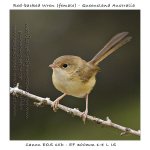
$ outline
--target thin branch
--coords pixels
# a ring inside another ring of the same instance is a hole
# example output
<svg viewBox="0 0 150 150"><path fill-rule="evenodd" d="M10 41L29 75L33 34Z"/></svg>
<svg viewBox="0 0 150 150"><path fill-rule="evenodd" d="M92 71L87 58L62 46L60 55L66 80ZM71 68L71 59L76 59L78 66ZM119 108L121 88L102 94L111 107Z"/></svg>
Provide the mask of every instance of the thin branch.
<svg viewBox="0 0 150 150"><path fill-rule="evenodd" d="M86 119L92 121L92 122L96 122L97 124L101 124L101 125L114 128L119 130L122 131L120 135L130 134L138 136L140 136L140 130L137 131L130 128L125 127L112 122L109 118L108 116L106 119L107 120L103 120L90 115L89 116L88 114ZM22 95L36 101L37 101L39 102L35 102L33 103L37 105L38 106L39 106L43 104L44 106L44 104L49 105L52 107L53 101L48 98L43 98L32 94L21 89L19 89L19 84L17 84L17 86L13 88L11 86L10 89L10 94L17 96L18 95ZM68 113L69 114L71 114L75 116L82 117L82 115L83 113L79 111L79 110L75 108L73 109L60 104L58 104L58 108Z"/></svg>

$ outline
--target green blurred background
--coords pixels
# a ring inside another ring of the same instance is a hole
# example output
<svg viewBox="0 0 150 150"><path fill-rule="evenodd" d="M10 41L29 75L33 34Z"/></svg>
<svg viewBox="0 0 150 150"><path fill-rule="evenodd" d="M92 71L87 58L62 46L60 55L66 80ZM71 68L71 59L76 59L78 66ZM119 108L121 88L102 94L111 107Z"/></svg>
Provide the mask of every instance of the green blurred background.
<svg viewBox="0 0 150 150"><path fill-rule="evenodd" d="M120 32L125 31L129 31L133 38L132 41L100 63L101 71L97 76L97 83L93 90L89 96L89 114L104 119L109 116L112 121L121 125L132 128L136 130L140 129L140 10L11 10L10 13L10 86L15 86L16 83L13 82L13 67L11 62L13 61L11 53L12 45L12 31L15 25L17 31L24 31L25 24L28 24L31 37L30 40L30 57L29 92L42 97L49 97L53 100L62 94L54 88L51 78L52 70L47 66L52 63L54 59L62 55L70 54L79 56L86 60L90 60L108 41L111 37ZM14 100L12 96L10 96L10 139L13 140L139 140L140 138L132 135L120 136L120 132L114 129L101 126L92 122L86 121L85 125L80 118L71 116L60 110L54 113L51 108L47 106L42 108L38 108L33 105L33 101L18 97ZM69 96L66 96L60 103L73 108L79 108L80 111L84 111L85 107L85 100ZM19 83L23 89L25 82ZM20 103L23 103L23 109L20 109ZM14 106L16 110L16 114L13 116ZM19 71L15 73L19 76Z"/></svg>

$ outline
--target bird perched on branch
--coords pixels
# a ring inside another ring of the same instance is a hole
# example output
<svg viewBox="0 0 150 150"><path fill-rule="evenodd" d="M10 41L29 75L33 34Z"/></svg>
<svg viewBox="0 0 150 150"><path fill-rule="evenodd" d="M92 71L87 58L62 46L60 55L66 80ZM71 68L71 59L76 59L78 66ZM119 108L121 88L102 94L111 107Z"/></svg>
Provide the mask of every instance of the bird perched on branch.
<svg viewBox="0 0 150 150"><path fill-rule="evenodd" d="M128 36L129 32L121 32L112 37L108 43L94 56L92 60L88 61L83 60L83 59L78 56L68 55L61 56L56 59L55 59L53 63L48 66L53 69L52 80L54 85L57 90L63 93L61 96L56 99L53 103L53 109L55 112L59 103L59 102L64 96L69 95L80 98L84 98L85 96L86 102L86 106L85 110L81 116L84 122L85 122L88 112L88 96L91 91L93 88L96 82L96 74L98 73L99 69L99 68L98 64L108 56L131 40L132 36Z"/></svg>

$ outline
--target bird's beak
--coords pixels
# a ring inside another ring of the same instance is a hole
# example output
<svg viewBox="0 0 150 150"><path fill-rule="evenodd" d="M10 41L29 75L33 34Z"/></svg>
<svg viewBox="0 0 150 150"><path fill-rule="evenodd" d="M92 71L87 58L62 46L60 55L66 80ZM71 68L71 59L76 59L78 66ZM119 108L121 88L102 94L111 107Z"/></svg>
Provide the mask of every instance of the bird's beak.
<svg viewBox="0 0 150 150"><path fill-rule="evenodd" d="M49 67L53 69L58 67L58 66L54 64L50 64Z"/></svg>

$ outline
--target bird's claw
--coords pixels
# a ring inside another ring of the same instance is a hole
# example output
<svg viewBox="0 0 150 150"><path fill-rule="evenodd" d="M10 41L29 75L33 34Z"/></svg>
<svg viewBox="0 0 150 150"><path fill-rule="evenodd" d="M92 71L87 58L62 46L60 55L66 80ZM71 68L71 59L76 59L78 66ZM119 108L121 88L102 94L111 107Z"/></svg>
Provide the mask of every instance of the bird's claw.
<svg viewBox="0 0 150 150"><path fill-rule="evenodd" d="M56 112L58 108L59 100L56 99L52 104L53 111Z"/></svg>
<svg viewBox="0 0 150 150"><path fill-rule="evenodd" d="M87 117L88 112L86 111L84 111L81 116L82 120L84 123L84 125Z"/></svg>

